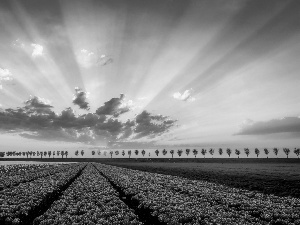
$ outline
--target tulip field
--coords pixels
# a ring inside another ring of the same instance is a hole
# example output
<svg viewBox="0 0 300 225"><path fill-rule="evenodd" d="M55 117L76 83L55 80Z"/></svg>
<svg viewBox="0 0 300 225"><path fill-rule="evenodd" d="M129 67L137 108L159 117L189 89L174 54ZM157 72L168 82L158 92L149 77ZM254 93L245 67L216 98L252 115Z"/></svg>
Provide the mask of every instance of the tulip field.
<svg viewBox="0 0 300 225"><path fill-rule="evenodd" d="M193 225L200 224L234 224L238 225L247 224L285 224L289 225L300 224L300 199L288 196L281 197L270 194L266 194L209 182L201 180L195 180L182 177L136 170L97 163L75 163L62 165L54 164L20 165L0 166L0 224L32 224L36 225L69 224L100 224L115 225L130 224L135 225L146 224L172 224L176 225L185 224Z"/></svg>

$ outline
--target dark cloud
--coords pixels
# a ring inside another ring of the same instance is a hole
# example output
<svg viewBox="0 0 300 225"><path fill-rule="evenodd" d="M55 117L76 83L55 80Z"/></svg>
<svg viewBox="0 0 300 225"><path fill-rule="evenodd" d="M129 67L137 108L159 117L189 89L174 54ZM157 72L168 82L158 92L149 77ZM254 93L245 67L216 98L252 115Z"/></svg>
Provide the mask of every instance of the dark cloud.
<svg viewBox="0 0 300 225"><path fill-rule="evenodd" d="M24 107L27 111L28 112L32 113L45 114L51 114L53 113L51 109L52 108L53 108L46 99L40 98L36 96L33 96L28 100L23 103L25 103L25 107Z"/></svg>
<svg viewBox="0 0 300 225"><path fill-rule="evenodd" d="M274 119L269 121L261 122L254 122L247 124L242 127L241 131L236 134L237 135L262 135L280 133L300 133L300 117L284 117L286 118L278 119Z"/></svg>
<svg viewBox="0 0 300 225"><path fill-rule="evenodd" d="M0 111L0 131L7 133L18 133L22 137L36 140L55 141L79 142L91 144L104 143L128 142L129 140L143 138L152 138L160 135L166 132L174 125L175 121L161 115L154 115L146 111L144 111L131 120L124 122L115 117L130 110L123 101L125 95L121 95L120 98L113 98L107 102L94 113L89 113L82 115L76 115L74 110L70 107L65 109L59 114L52 112L52 107L47 100L35 96L24 102L25 106L14 109L5 109Z"/></svg>
<svg viewBox="0 0 300 225"><path fill-rule="evenodd" d="M89 104L87 101L87 92L82 91L80 88L76 87L75 88L75 94L73 99L73 103L76 105L77 105L82 109L88 110L90 109Z"/></svg>
<svg viewBox="0 0 300 225"><path fill-rule="evenodd" d="M125 95L121 93L120 98L113 98L110 100L104 103L104 105L100 107L96 110L96 114L101 115L111 115L115 117L117 117L122 114L128 112L130 109L128 105L124 102Z"/></svg>
<svg viewBox="0 0 300 225"><path fill-rule="evenodd" d="M136 125L134 131L136 134L135 138L139 138L147 136L152 138L161 134L168 131L168 129L174 125L176 121L177 120L168 119L168 117L160 115L152 115L148 112L147 111L143 111L143 112L137 115L135 119Z"/></svg>

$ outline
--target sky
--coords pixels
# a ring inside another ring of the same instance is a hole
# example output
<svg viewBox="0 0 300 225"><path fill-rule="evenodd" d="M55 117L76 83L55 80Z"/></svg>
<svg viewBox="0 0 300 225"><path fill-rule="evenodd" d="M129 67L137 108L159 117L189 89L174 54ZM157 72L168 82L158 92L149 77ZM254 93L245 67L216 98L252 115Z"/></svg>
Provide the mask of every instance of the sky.
<svg viewBox="0 0 300 225"><path fill-rule="evenodd" d="M57 149L131 148L214 147L251 148L300 147L300 40L300 1L296 0L248 0L126 0L50 1L40 0L12 1L0 0L0 150Z"/></svg>

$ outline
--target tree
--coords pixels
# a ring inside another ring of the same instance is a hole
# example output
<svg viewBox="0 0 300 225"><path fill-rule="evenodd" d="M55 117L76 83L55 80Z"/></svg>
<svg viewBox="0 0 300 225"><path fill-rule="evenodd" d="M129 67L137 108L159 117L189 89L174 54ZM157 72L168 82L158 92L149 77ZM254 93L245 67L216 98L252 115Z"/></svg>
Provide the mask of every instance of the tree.
<svg viewBox="0 0 300 225"><path fill-rule="evenodd" d="M223 154L223 149L221 148L220 147L218 151L220 156Z"/></svg>
<svg viewBox="0 0 300 225"><path fill-rule="evenodd" d="M269 150L266 148L264 148L264 152L267 156L268 159Z"/></svg>
<svg viewBox="0 0 300 225"><path fill-rule="evenodd" d="M300 148L298 148L296 149L295 147L294 152L297 156L299 160L300 151Z"/></svg>
<svg viewBox="0 0 300 225"><path fill-rule="evenodd" d="M138 156L139 152L139 150L135 150L135 155Z"/></svg>
<svg viewBox="0 0 300 225"><path fill-rule="evenodd" d="M101 151L99 149L97 152L98 155L101 155Z"/></svg>
<svg viewBox="0 0 300 225"><path fill-rule="evenodd" d="M26 153L24 152L22 152L23 157L25 157ZM39 152L38 151L38 153L39 153ZM38 155L39 157L39 154Z"/></svg>
<svg viewBox="0 0 300 225"><path fill-rule="evenodd" d="M128 151L129 159L131 156L131 152L132 154L131 150Z"/></svg>
<svg viewBox="0 0 300 225"><path fill-rule="evenodd" d="M143 150L141 152L144 158L146 152L143 148Z"/></svg>
<svg viewBox="0 0 300 225"><path fill-rule="evenodd" d="M290 152L290 149L288 148L283 148L283 150L287 157L287 159Z"/></svg>
<svg viewBox="0 0 300 225"><path fill-rule="evenodd" d="M75 152L76 157L77 156L79 155L79 151L77 149Z"/></svg>
<svg viewBox="0 0 300 225"><path fill-rule="evenodd" d="M36 153L37 152L34 152L32 153L35 158ZM20 152L20 154L21 154L21 153Z"/></svg>
<svg viewBox="0 0 300 225"><path fill-rule="evenodd" d="M167 150L165 149L163 149L162 152L163 155L166 155L167 154Z"/></svg>
<svg viewBox="0 0 300 225"><path fill-rule="evenodd" d="M109 153L111 156L112 159L113 151L110 151L110 153Z"/></svg>
<svg viewBox="0 0 300 225"><path fill-rule="evenodd" d="M198 155L198 150L197 149L193 149L193 153L196 159L197 153Z"/></svg>
<svg viewBox="0 0 300 225"><path fill-rule="evenodd" d="M37 156L40 156L40 152L38 150L37 152ZM23 156L27 155L25 154L27 153L23 152Z"/></svg>
<svg viewBox="0 0 300 225"><path fill-rule="evenodd" d="M278 155L278 150L279 152L278 148L273 148L273 151L276 156ZM277 156L277 158L278 158L278 157Z"/></svg>
<svg viewBox="0 0 300 225"><path fill-rule="evenodd" d="M257 155L257 159L260 153L260 150L257 148L255 148L255 154Z"/></svg>
<svg viewBox="0 0 300 225"><path fill-rule="evenodd" d="M60 151L57 151L57 156L61 155L60 154Z"/></svg>
<svg viewBox="0 0 300 225"><path fill-rule="evenodd" d="M44 155L46 158L47 154L47 151L44 151Z"/></svg>
<svg viewBox="0 0 300 225"><path fill-rule="evenodd" d="M236 149L235 148L235 153L238 157L239 159L240 152L241 154L240 150Z"/></svg>
<svg viewBox="0 0 300 225"><path fill-rule="evenodd" d="M125 150L122 150L122 155L124 158L125 154Z"/></svg>
<svg viewBox="0 0 300 225"><path fill-rule="evenodd" d="M178 156L181 157L181 156L183 152L183 150L181 149L177 151Z"/></svg>
<svg viewBox="0 0 300 225"><path fill-rule="evenodd" d="M172 156L173 159L174 151L174 150L170 150L170 153Z"/></svg>
<svg viewBox="0 0 300 225"><path fill-rule="evenodd" d="M62 150L61 153L62 159L65 154L64 150L63 152Z"/></svg>
<svg viewBox="0 0 300 225"><path fill-rule="evenodd" d="M26 157L28 158L29 154L28 150L26 153Z"/></svg>
<svg viewBox="0 0 300 225"><path fill-rule="evenodd" d="M55 151L53 151L52 153L53 159L55 155Z"/></svg>
<svg viewBox="0 0 300 225"><path fill-rule="evenodd" d="M68 153L68 151L65 151L65 155L67 159Z"/></svg>
<svg viewBox="0 0 300 225"><path fill-rule="evenodd" d="M117 149L115 152L115 155L119 155L119 151Z"/></svg>
<svg viewBox="0 0 300 225"><path fill-rule="evenodd" d="M212 148L210 148L209 152L213 158L214 150L213 148Z"/></svg>
<svg viewBox="0 0 300 225"><path fill-rule="evenodd" d="M229 147L228 149L227 147L226 152L228 154L229 158L230 156L232 152L232 151Z"/></svg>
<svg viewBox="0 0 300 225"><path fill-rule="evenodd" d="M204 159L207 152L207 150L206 149L202 149L201 152L201 153L204 157Z"/></svg>
<svg viewBox="0 0 300 225"><path fill-rule="evenodd" d="M104 156L108 155L107 154L106 150L105 152L104 150Z"/></svg>
<svg viewBox="0 0 300 225"><path fill-rule="evenodd" d="M93 154L91 155L95 155L95 151L93 149L91 153Z"/></svg>
<svg viewBox="0 0 300 225"><path fill-rule="evenodd" d="M159 152L158 148L155 152L155 153L158 157L159 154Z"/></svg>
<svg viewBox="0 0 300 225"><path fill-rule="evenodd" d="M83 157L84 153L84 150L81 150L81 154Z"/></svg>
<svg viewBox="0 0 300 225"><path fill-rule="evenodd" d="M250 152L249 148L244 148L244 151L247 156L248 157L250 153Z"/></svg>
<svg viewBox="0 0 300 225"><path fill-rule="evenodd" d="M188 156L190 152L190 149L186 149L186 155Z"/></svg>
<svg viewBox="0 0 300 225"><path fill-rule="evenodd" d="M52 153L51 151L48 151L48 153L49 159Z"/></svg>

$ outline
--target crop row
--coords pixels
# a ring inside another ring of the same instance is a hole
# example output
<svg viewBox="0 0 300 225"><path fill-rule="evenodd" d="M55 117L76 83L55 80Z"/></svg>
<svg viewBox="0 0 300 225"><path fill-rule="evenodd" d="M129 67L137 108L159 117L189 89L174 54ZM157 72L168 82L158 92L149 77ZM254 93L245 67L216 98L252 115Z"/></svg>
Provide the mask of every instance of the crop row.
<svg viewBox="0 0 300 225"><path fill-rule="evenodd" d="M64 164L66 165L41 166L37 166L31 165L33 169L21 169L18 171L11 172L3 174L0 177L0 190L2 190L9 187L19 185L20 183L29 182L39 178L45 177L51 175L55 175L53 174L58 173L64 170L68 170L68 168L72 167L72 165Z"/></svg>
<svg viewBox="0 0 300 225"><path fill-rule="evenodd" d="M66 169L65 167L61 167L61 171L52 175L45 177L40 178L30 182L22 183L20 185L4 189L0 191L0 224L29 224L32 219L37 215L45 208L54 201L57 196L77 177L85 166L85 164L73 164Z"/></svg>
<svg viewBox="0 0 300 225"><path fill-rule="evenodd" d="M267 195L220 185L203 181L190 180L174 176L145 172L105 165L99 165L98 167L105 176L125 193L129 197L138 204L140 209L147 211L157 218L161 223L170 224L290 224L300 224L300 199L289 197L279 197L272 195Z"/></svg>
<svg viewBox="0 0 300 225"><path fill-rule="evenodd" d="M0 165L0 176L4 175L13 175L21 171L21 172L26 171L32 171L37 169L38 170L44 168L52 167L56 165L57 164L50 164L45 163L41 164L20 164L4 165Z"/></svg>
<svg viewBox="0 0 300 225"><path fill-rule="evenodd" d="M92 164L88 164L82 173L63 193L59 200L55 201L45 213L34 220L34 224L46 225L65 224L83 224L115 224L113 225L124 224L137 225L142 224L133 210L128 207L124 202L120 200L118 193L110 184L95 168Z"/></svg>

